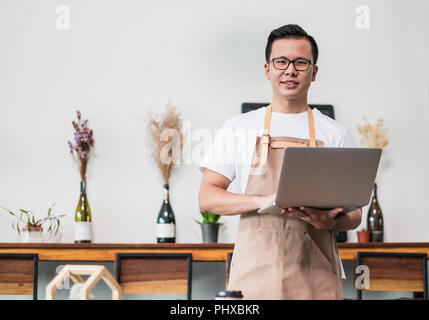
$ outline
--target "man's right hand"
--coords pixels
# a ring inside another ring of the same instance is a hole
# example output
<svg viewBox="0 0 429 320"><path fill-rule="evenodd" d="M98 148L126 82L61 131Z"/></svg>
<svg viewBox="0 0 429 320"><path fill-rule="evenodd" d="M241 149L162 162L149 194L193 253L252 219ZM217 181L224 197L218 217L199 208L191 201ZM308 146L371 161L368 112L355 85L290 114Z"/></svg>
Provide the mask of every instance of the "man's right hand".
<svg viewBox="0 0 429 320"><path fill-rule="evenodd" d="M231 182L228 178L216 172L206 168L204 171L198 199L201 212L211 212L223 215L234 215L253 211L269 205L275 200L275 194L263 195L236 194L226 190Z"/></svg>

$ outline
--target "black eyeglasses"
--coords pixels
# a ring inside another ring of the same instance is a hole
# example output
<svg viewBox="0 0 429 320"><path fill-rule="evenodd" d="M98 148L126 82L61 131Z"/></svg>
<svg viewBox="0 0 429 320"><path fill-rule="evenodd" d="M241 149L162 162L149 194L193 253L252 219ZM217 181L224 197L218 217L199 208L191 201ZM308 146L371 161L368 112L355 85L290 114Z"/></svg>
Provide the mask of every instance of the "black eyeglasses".
<svg viewBox="0 0 429 320"><path fill-rule="evenodd" d="M278 58L274 58L269 62L271 63L272 61L274 68L275 68L279 70L285 70L289 67L290 63L292 63L296 71L307 71L312 64L311 60L310 60L303 58L299 58L292 60L290 60L285 57L276 57Z"/></svg>

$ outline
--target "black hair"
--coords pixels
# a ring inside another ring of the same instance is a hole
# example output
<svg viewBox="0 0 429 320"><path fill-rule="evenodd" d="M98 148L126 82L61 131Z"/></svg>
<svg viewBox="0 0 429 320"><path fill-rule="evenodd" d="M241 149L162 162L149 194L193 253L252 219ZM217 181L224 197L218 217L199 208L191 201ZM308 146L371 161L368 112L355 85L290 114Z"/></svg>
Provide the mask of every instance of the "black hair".
<svg viewBox="0 0 429 320"><path fill-rule="evenodd" d="M270 35L269 35L266 47L265 54L266 61L268 64L270 56L273 42L278 39L299 39L304 38L308 40L311 44L313 59L313 63L316 64L318 57L318 47L316 42L313 37L309 35L298 25L292 24L288 24L271 31Z"/></svg>

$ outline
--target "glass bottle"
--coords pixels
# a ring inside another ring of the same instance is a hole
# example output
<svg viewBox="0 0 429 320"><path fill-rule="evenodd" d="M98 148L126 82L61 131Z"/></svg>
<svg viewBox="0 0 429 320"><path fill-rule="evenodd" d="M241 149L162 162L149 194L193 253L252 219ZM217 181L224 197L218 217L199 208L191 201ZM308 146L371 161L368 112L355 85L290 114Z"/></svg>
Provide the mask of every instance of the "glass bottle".
<svg viewBox="0 0 429 320"><path fill-rule="evenodd" d="M169 199L169 185L164 183L163 190L164 193L163 198L163 202L157 218L156 235L158 243L175 243L175 218L174 213L171 207Z"/></svg>
<svg viewBox="0 0 429 320"><path fill-rule="evenodd" d="M367 228L370 233L370 242L383 242L384 236L384 224L382 211L379 204L377 197L377 183L374 184L373 195L369 208L367 218Z"/></svg>
<svg viewBox="0 0 429 320"><path fill-rule="evenodd" d="M80 183L80 192L79 201L75 213L75 219L74 230L75 228L74 241L76 243L91 243L92 239L92 220L91 211L86 193L86 182L82 181Z"/></svg>

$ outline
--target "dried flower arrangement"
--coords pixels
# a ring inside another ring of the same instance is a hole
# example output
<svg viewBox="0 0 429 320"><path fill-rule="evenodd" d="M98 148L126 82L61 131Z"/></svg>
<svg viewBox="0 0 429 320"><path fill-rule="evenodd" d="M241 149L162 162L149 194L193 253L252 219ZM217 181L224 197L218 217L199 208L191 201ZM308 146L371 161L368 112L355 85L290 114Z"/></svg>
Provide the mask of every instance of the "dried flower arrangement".
<svg viewBox="0 0 429 320"><path fill-rule="evenodd" d="M166 111L160 115L154 115L150 113L147 118L147 124L146 128L149 136L151 138L148 144L152 156L158 168L163 179L164 184L169 184L169 180L173 169L173 165L179 162L181 153L183 148L183 144L182 121L176 107L171 105L168 103L166 107Z"/></svg>
<svg viewBox="0 0 429 320"><path fill-rule="evenodd" d="M357 126L359 132L361 136L361 142L365 147L372 148L379 148L383 149L387 146L389 142L387 136L388 129L384 127L384 120L381 118L378 119L376 124L372 125L368 119L364 116L364 124Z"/></svg>
<svg viewBox="0 0 429 320"><path fill-rule="evenodd" d="M88 120L81 121L81 113L77 110L77 122L72 120L72 124L75 130L74 136L75 140L75 144L69 141L68 142L69 147L74 160L79 168L81 179L84 182L86 182L86 171L87 165L91 152L92 148L94 145L93 130L88 128Z"/></svg>

